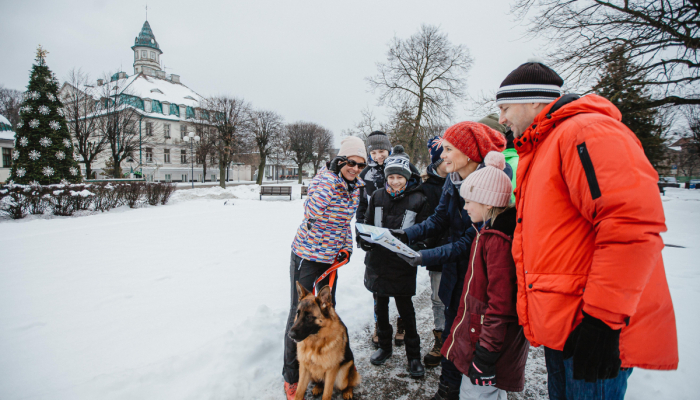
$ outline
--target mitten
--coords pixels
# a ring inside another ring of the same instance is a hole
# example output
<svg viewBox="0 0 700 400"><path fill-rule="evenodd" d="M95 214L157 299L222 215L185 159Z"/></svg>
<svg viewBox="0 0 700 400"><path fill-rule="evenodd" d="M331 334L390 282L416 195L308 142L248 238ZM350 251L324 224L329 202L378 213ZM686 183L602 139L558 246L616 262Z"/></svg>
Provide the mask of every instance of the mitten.
<svg viewBox="0 0 700 400"><path fill-rule="evenodd" d="M358 246L363 250L367 252L372 250L374 248L374 244L367 241L358 235Z"/></svg>
<svg viewBox="0 0 700 400"><path fill-rule="evenodd" d="M404 230L400 229L389 229L390 233L396 238L402 242L406 244L409 244L409 240Z"/></svg>
<svg viewBox="0 0 700 400"><path fill-rule="evenodd" d="M478 343L476 345L474 357L468 373L469 378L472 384L480 386L495 386L497 382L496 371L496 362L500 356L500 352L490 352Z"/></svg>
<svg viewBox="0 0 700 400"><path fill-rule="evenodd" d="M594 382L599 379L611 379L617 377L621 366L619 347L619 339L621 330L614 330L602 321L583 312L584 317L582 322L578 325L570 335L565 344L563 354L565 360L573 356L573 378L579 380L583 379L587 382Z"/></svg>

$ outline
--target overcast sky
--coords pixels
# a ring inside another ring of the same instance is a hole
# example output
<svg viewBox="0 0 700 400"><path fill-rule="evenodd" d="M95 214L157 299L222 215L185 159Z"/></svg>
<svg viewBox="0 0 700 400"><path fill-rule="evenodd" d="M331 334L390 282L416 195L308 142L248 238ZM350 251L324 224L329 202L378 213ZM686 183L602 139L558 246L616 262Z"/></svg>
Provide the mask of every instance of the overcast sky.
<svg viewBox="0 0 700 400"><path fill-rule="evenodd" d="M318 123L332 130L336 136L360 120L360 111L367 106L374 108L380 118L385 118L381 109L376 107L377 93L371 92L365 78L376 73L376 63L385 60L389 42L392 37L406 38L418 31L421 24L439 25L453 43L467 45L475 62L467 81L467 91L473 95L481 91L494 91L509 72L531 57L542 53L541 43L522 39L524 28L508 14L511 0L415 1L318 1L297 0L215 1L148 0L148 20L163 53L162 58L167 73L180 74L182 83L204 96L223 94L245 98L257 108L277 111L289 122L304 120ZM121 70L133 75L133 44L146 18L146 1L81 1L77 0L23 1L0 0L2 19L0 26L0 85L24 91L38 43L49 51L47 63L62 82L72 68L79 67L96 79L106 73ZM469 114L461 104L455 108L455 121L481 118Z"/></svg>

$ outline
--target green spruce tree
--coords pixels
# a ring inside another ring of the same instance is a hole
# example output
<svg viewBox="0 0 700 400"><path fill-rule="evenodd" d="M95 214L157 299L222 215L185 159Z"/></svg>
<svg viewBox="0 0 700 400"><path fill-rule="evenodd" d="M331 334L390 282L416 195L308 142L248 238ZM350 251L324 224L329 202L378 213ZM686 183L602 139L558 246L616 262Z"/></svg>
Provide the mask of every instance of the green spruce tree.
<svg viewBox="0 0 700 400"><path fill-rule="evenodd" d="M664 148L666 129L662 121L661 115L657 109L650 107L651 97L648 88L645 84L645 75L630 59L623 47L618 47L607 56L604 71L598 82L593 88L595 93L610 100L620 111L622 115L622 123L635 133L642 145L645 153L651 164L655 167L661 162L664 156Z"/></svg>
<svg viewBox="0 0 700 400"><path fill-rule="evenodd" d="M66 181L73 183L81 181L80 167L74 158L74 149L62 109L62 104L58 97L58 82L46 64L46 51L39 46L37 50L36 63L32 68L30 79L20 111L20 120L17 125L10 180L22 184L52 184Z"/></svg>

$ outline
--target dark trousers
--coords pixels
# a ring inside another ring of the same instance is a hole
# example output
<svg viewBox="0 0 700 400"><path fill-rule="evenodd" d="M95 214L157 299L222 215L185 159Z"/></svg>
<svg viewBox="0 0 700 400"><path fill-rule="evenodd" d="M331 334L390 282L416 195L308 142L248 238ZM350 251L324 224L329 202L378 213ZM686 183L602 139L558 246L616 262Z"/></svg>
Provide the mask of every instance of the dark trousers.
<svg viewBox="0 0 700 400"><path fill-rule="evenodd" d="M411 296L398 296L394 298L397 309L404 325L405 331L404 343L406 347L407 360L420 359L420 338L417 332L415 312L412 301ZM375 295L375 313L377 320L377 330L380 348L387 350L391 350L392 346L392 328L389 321L389 296Z"/></svg>
<svg viewBox="0 0 700 400"><path fill-rule="evenodd" d="M462 374L451 361L444 357L442 357L441 364L442 369L440 379L450 387L458 388L461 386ZM457 307L445 307L445 328L443 332L443 343L445 342L451 333L451 328L456 317L457 311Z"/></svg>
<svg viewBox="0 0 700 400"><path fill-rule="evenodd" d="M297 353L297 344L288 335L289 331L295 320L298 301L298 295L296 287L296 282L300 282L303 287L310 291L313 291L313 284L317 278L325 272L332 264L311 261L303 259L292 252L290 262L290 274L291 290L290 307L288 319L286 326L284 340L284 355L283 376L286 382L291 383L297 383L299 378L299 365L296 357ZM329 284L330 274L316 286L319 290L324 286ZM335 298L338 276L337 272L334 286L332 289L332 298L335 306Z"/></svg>
<svg viewBox="0 0 700 400"><path fill-rule="evenodd" d="M624 399L628 378L632 372L632 369L621 370L616 378L603 380L598 380L595 382L589 383L584 380L577 380L573 379L573 358L563 359L563 352L545 347L545 359L548 376L548 388L550 400L594 400L598 399L613 400L620 400Z"/></svg>

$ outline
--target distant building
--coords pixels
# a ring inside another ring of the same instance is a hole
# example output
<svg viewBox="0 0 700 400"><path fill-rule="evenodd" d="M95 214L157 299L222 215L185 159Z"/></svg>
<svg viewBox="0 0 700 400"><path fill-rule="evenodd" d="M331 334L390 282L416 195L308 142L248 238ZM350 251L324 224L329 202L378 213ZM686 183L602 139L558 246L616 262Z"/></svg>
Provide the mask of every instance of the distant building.
<svg viewBox="0 0 700 400"><path fill-rule="evenodd" d="M104 101L104 91L101 87L107 84L116 90L112 97L121 99L128 97L130 106L134 107L140 115L138 129L142 137L148 137L148 145L143 145L130 161L121 165L123 172L128 173L132 171L142 172L148 181L185 182L193 180L201 182L219 180L219 173L218 163L207 163L206 176L204 176L203 166L195 159L194 174L191 170L190 146L182 138L189 133L208 129L202 117L202 110L198 108L203 97L180 82L180 76L162 71L160 58L163 53L147 20L131 48L134 53L134 74L130 76L123 72L118 72L111 77L110 82L98 79L94 86L75 88L67 82L61 87L60 94L63 98L73 90L78 90L98 101ZM252 180L255 168L249 164L236 165L236 174L244 180ZM109 151L105 151L100 159L92 166L98 179L110 157ZM229 181L232 174L229 168Z"/></svg>
<svg viewBox="0 0 700 400"><path fill-rule="evenodd" d="M12 166L12 154L14 146L15 133L9 120L0 114L0 149L2 152L0 155L0 182L5 182L9 179L11 164Z"/></svg>

